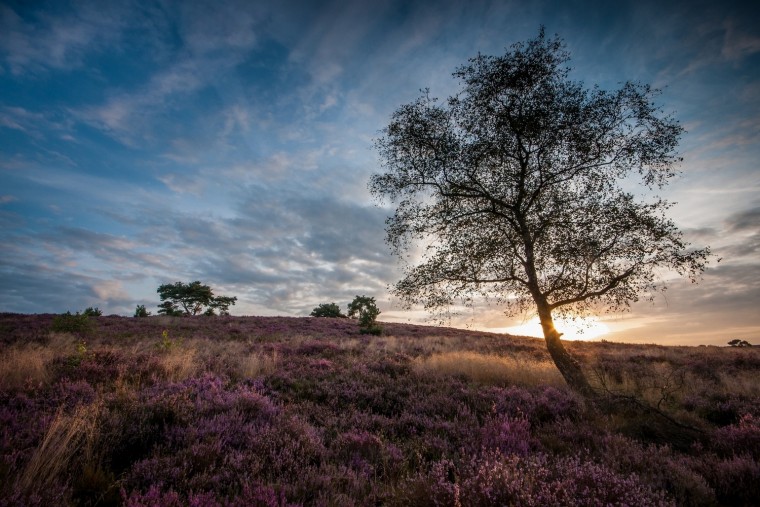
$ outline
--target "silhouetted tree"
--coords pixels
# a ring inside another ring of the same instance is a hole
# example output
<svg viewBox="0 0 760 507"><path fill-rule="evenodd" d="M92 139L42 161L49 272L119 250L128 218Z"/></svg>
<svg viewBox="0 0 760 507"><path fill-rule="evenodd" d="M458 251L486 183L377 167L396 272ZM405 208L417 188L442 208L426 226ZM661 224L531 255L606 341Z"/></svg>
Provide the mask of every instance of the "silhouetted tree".
<svg viewBox="0 0 760 507"><path fill-rule="evenodd" d="M187 284L180 282L172 284L162 284L157 290L162 302L159 306L158 314L173 315L197 315L205 312L213 315L215 309L222 315L227 315L229 306L234 305L237 299L236 297L220 296L214 296L212 289L207 285L203 285L199 280Z"/></svg>
<svg viewBox="0 0 760 507"><path fill-rule="evenodd" d="M420 98L397 109L376 144L386 172L371 177L370 189L376 197L397 203L394 215L386 221L387 240L399 256L417 243L425 246L420 263L406 267L405 274L392 291L408 305L421 302L427 309L444 309L459 299L471 304L476 295L496 299L510 315L530 309L537 311L550 355L570 387L586 395L595 395L577 361L565 350L553 321L556 314L583 315L594 309L624 309L642 295L648 297L664 287L655 275L658 269L672 270L696 280L705 267L710 249L690 250L674 224L664 214L671 204L661 199L641 200L621 187L621 180L637 173L646 188L663 187L676 174L675 165L681 160L675 151L683 128L653 103L658 92L645 85L628 82L615 92L588 87L569 78L568 55L560 38L547 38L542 28L537 38L511 46L502 57L479 55L454 72L463 88L442 105L425 90Z"/></svg>

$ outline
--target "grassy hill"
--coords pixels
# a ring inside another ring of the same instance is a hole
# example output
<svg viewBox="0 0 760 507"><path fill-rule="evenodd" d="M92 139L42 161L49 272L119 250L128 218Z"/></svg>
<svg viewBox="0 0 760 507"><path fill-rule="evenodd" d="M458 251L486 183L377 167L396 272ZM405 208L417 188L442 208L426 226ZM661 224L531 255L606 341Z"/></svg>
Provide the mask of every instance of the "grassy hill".
<svg viewBox="0 0 760 507"><path fill-rule="evenodd" d="M599 390L629 401L613 409L596 409L570 391L550 361L542 340L445 328L385 323L383 336L360 335L356 323L345 319L258 317L135 318L103 317L71 322L52 315L1 314L0 331L0 505L336 505L754 505L760 496L760 348L686 347L570 342L568 346Z"/></svg>

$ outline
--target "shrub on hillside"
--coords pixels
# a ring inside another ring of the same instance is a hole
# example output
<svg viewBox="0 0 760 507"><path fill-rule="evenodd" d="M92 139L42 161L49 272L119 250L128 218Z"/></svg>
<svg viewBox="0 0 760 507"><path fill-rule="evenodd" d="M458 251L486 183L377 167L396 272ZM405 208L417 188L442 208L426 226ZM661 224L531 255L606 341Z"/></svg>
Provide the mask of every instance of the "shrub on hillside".
<svg viewBox="0 0 760 507"><path fill-rule="evenodd" d="M83 315L90 317L97 317L102 316L102 311L97 307L88 307L83 311Z"/></svg>
<svg viewBox="0 0 760 507"><path fill-rule="evenodd" d="M310 316L315 317L326 317L341 318L345 318L345 315L342 314L339 307L336 303L321 304L313 309Z"/></svg>
<svg viewBox="0 0 760 507"><path fill-rule="evenodd" d="M77 312L73 315L69 310L66 313L55 316L51 326L51 331L56 332L61 332L77 334L86 334L92 330L92 324L87 314Z"/></svg>

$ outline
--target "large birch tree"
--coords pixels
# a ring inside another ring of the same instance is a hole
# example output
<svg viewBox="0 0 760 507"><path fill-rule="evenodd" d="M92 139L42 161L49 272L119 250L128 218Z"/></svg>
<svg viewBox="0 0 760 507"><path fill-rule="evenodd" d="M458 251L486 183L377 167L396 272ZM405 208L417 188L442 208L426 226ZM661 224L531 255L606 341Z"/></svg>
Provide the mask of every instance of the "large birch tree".
<svg viewBox="0 0 760 507"><path fill-rule="evenodd" d="M395 203L395 212L386 222L387 241L400 256L417 253L392 291L408 305L421 304L431 311L480 296L496 299L509 315L529 310L538 314L549 353L569 386L586 396L595 395L577 361L566 351L554 322L557 315L583 316L592 311L626 309L630 303L664 289L664 280L674 272L696 280L705 268L710 248L692 249L666 213L671 203L651 195L675 176L681 159L675 150L684 128L654 102L660 93L647 85L628 81L612 92L570 80L569 56L560 37L548 38L542 29L536 38L510 47L503 56L476 55L452 74L461 82L461 91L441 104L426 91L415 101L397 108L376 144L385 172L371 176L370 190L381 201ZM630 189L633 183L644 191L635 196Z"/></svg>

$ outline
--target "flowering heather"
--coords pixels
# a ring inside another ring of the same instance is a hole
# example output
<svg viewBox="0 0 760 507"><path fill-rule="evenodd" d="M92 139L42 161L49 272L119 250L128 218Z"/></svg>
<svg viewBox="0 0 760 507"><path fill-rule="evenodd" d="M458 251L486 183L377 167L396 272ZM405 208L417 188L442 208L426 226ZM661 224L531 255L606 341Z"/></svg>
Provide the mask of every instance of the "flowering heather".
<svg viewBox="0 0 760 507"><path fill-rule="evenodd" d="M0 315L0 345L4 377L0 389L0 506L21 505L237 506L492 505L753 505L760 496L760 352L754 349L637 346L605 343L569 343L599 389L626 395L659 408L661 415L639 413L627 406L614 413L600 412L546 373L547 354L541 340L451 329L383 323L383 336L361 335L355 322L346 319L253 317L94 317L86 336L51 331L53 315ZM472 365L494 366L484 376Z"/></svg>

